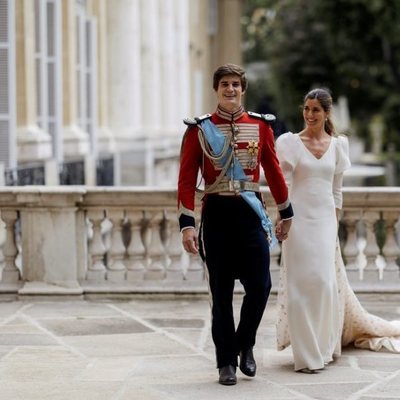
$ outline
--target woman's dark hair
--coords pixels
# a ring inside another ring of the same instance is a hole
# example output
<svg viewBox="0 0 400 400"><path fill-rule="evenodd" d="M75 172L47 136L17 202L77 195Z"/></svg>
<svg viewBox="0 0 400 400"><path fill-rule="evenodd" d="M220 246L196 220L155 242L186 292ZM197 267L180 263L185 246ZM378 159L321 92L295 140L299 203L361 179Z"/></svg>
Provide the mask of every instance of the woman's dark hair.
<svg viewBox="0 0 400 400"><path fill-rule="evenodd" d="M318 100L320 104L324 111L328 113L332 110L332 106L333 102L332 97L328 89L322 88L315 88L306 94L304 98L304 103L310 99L314 99ZM324 128L328 134L332 136L336 135L336 131L332 121L329 114L326 120Z"/></svg>
<svg viewBox="0 0 400 400"><path fill-rule="evenodd" d="M214 72L213 81L213 86L214 90L217 90L219 85L220 80L225 76L230 75L236 75L240 77L242 91L246 91L248 83L245 71L243 68L237 65L233 64L226 64L221 66Z"/></svg>

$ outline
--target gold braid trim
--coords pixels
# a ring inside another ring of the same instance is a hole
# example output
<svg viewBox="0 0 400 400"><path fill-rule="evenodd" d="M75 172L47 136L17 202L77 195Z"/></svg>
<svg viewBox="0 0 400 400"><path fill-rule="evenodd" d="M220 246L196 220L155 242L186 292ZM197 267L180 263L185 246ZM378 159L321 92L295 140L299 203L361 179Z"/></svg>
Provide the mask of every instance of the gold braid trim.
<svg viewBox="0 0 400 400"><path fill-rule="evenodd" d="M225 157L228 150L232 134L225 136L224 146L221 152L217 155L213 155L212 150L209 145L205 138L205 134L201 126L198 124L198 139L204 155L211 160L217 162L221 161ZM196 188L196 192L205 194L208 193L213 192L216 187L217 187L224 177L231 164L233 157L233 150L229 156L226 162L222 167L222 169L220 173L217 177L213 184L206 186L208 187L204 190L199 189L199 184ZM204 168L204 161L203 166Z"/></svg>

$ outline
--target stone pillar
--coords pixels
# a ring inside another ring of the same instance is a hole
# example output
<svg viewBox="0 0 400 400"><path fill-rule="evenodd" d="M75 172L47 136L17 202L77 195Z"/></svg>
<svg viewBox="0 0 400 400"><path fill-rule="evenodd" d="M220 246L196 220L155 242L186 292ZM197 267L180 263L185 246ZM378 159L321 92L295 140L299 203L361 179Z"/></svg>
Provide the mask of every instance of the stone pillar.
<svg viewBox="0 0 400 400"><path fill-rule="evenodd" d="M76 46L77 40L76 13L76 6L74 1L67 0L63 0L62 6L63 40L63 114L64 121L63 122L64 127L63 131L64 149L65 158L75 157L89 153L89 140L88 133L84 131L78 126L77 115L77 103L78 99L77 86L77 74L76 70L77 60L77 50Z"/></svg>
<svg viewBox="0 0 400 400"><path fill-rule="evenodd" d="M176 96L177 106L177 119L180 121L188 115L190 111L190 60L189 47L190 43L189 32L189 6L187 0L175 0L176 30L176 76L177 90ZM182 127L179 132L180 134L182 131Z"/></svg>
<svg viewBox="0 0 400 400"><path fill-rule="evenodd" d="M143 221L144 216L143 211L131 210L127 210L127 218L131 226L131 239L127 249L127 258L126 262L127 272L127 281L132 282L139 281L143 281L146 267L144 262L145 252L145 248L142 241L141 232Z"/></svg>
<svg viewBox="0 0 400 400"><path fill-rule="evenodd" d="M385 222L386 240L384 245L382 249L383 256L385 257L386 265L383 271L383 280L387 282L399 282L400 275L399 274L399 267L397 263L397 260L400 255L400 248L396 240L396 225L399 219L398 211L383 211L383 218Z"/></svg>
<svg viewBox="0 0 400 400"><path fill-rule="evenodd" d="M64 191L41 188L35 190L28 189L22 190L17 194L17 202L20 206L20 213L22 233L22 258L23 272L25 284L19 291L21 295L48 294L68 294L75 295L83 293L78 281L77 238L76 215L77 209L76 204L82 200L84 190Z"/></svg>
<svg viewBox="0 0 400 400"><path fill-rule="evenodd" d="M215 19L215 24L210 24L210 14L217 17L217 7L209 8L209 2L196 0L189 2L190 23L189 27L190 45L190 80L189 78L191 96L190 103L191 107L189 111L189 115L201 115L212 110L215 106L215 96L212 87L211 77L216 63L213 50L215 46L215 39L217 24Z"/></svg>
<svg viewBox="0 0 400 400"><path fill-rule="evenodd" d="M6 236L4 246L2 251L4 258L4 267L2 273L1 280L1 284L6 283L17 283L20 279L20 272L16 265L16 258L18 251L16 244L15 235L15 226L18 216L16 210L1 209L0 213L0 217L4 222L6 226Z"/></svg>
<svg viewBox="0 0 400 400"><path fill-rule="evenodd" d="M168 210L166 214L167 220L169 226L168 233L169 231L166 247L166 251L169 257L170 261L167 266L166 271L166 280L171 281L177 281L182 282L184 279L184 272L182 262L182 253L183 249L181 239L181 235L178 223L177 212L174 208L173 210Z"/></svg>
<svg viewBox="0 0 400 400"><path fill-rule="evenodd" d="M146 136L158 136L160 127L160 111L161 107L160 90L160 58L159 25L159 0L140 0L141 45L141 67L142 77L141 75L142 109L143 127ZM171 96L171 101L176 101L179 97L176 92L173 100ZM179 66L178 59L176 65Z"/></svg>
<svg viewBox="0 0 400 400"><path fill-rule="evenodd" d="M101 228L105 217L105 213L103 209L91 209L87 211L87 217L92 225L92 237L90 242L88 251L89 251L90 262L89 264L86 278L89 281L101 282L105 280L106 274L106 267L104 263L104 256L106 252L106 248L102 236L102 232Z"/></svg>
<svg viewBox="0 0 400 400"><path fill-rule="evenodd" d="M376 260L379 253L379 248L377 244L375 226L376 223L379 219L379 212L373 210L371 211L365 211L363 215L363 219L365 224L366 232L366 245L364 251L367 263L363 271L363 278L364 282L371 283L376 283L379 279L379 271L377 267Z"/></svg>
<svg viewBox="0 0 400 400"><path fill-rule="evenodd" d="M219 21L218 28L218 65L227 63L242 64L241 37L240 21L242 14L242 0L219 0L218 21Z"/></svg>
<svg viewBox="0 0 400 400"><path fill-rule="evenodd" d="M154 156L155 145L161 136L161 106L162 102L160 94L161 81L160 80L160 31L159 0L140 0L141 51L141 78L142 124L142 133L144 137L143 149L144 159L144 185L154 185L154 178L153 173L155 161L155 154ZM175 97L174 102L179 96L175 91Z"/></svg>
<svg viewBox="0 0 400 400"><path fill-rule="evenodd" d="M44 160L50 158L52 153L50 136L37 125L36 102L36 70L34 61L35 59L35 33L34 2L30 0L16 0L15 4L16 16L16 63L17 67L16 78L17 111L17 125L18 161L21 162Z"/></svg>
<svg viewBox="0 0 400 400"><path fill-rule="evenodd" d="M360 270L357 259L359 254L359 250L357 242L357 224L361 218L361 214L360 210L345 210L343 216L342 221L346 230L347 234L347 240L343 248L343 254L345 258L346 262L346 271L348 279L350 283L359 282L360 280Z"/></svg>
<svg viewBox="0 0 400 400"><path fill-rule="evenodd" d="M150 262L146 271L145 276L145 280L163 280L166 274L165 270L165 266L163 262L163 255L165 252L164 246L163 246L160 233L161 225L163 218L163 213L160 211L153 211L148 213L149 219L149 227L151 234L150 242L147 250Z"/></svg>
<svg viewBox="0 0 400 400"><path fill-rule="evenodd" d="M141 57L140 30L140 0L114 0L111 2L107 0L108 44L107 48L108 88L107 104L102 105L109 109L110 127L115 134L118 147L122 150L127 150L127 146L132 146L132 139L139 131L141 124L142 95L141 90L142 77L140 61Z"/></svg>
<svg viewBox="0 0 400 400"><path fill-rule="evenodd" d="M161 123L163 131L163 136L171 136L177 124L177 101L180 97L174 95L177 85L182 78L178 73L180 68L176 56L177 45L179 38L175 29L174 0L162 0L160 3L160 23L159 27L160 41L160 81L161 85L160 89L161 101Z"/></svg>

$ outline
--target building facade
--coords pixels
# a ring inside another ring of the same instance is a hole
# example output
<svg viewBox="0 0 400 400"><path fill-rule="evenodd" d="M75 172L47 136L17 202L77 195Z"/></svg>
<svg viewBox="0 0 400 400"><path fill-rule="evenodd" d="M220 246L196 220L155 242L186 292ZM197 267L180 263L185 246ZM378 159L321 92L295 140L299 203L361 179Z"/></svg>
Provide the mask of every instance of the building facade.
<svg viewBox="0 0 400 400"><path fill-rule="evenodd" d="M214 68L225 62L241 63L240 34L241 0L0 0L0 183L8 185L44 184L129 185L175 185L180 143L184 128L182 117L208 112L215 107L211 81Z"/></svg>

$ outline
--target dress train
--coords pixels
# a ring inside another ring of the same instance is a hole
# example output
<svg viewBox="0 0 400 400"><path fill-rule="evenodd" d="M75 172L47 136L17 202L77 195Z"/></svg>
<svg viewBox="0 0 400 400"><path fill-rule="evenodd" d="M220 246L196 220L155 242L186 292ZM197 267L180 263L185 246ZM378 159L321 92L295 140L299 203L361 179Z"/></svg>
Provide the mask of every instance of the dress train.
<svg viewBox="0 0 400 400"><path fill-rule="evenodd" d="M341 341L337 343L333 356L340 356L342 347L352 344L356 347L376 351L383 349L395 353L400 353L400 321L389 321L369 313L363 308L352 289L348 280L340 249L339 242L337 242L335 258L335 263L336 275L339 298L339 311L340 319L339 330ZM286 289L287 281L287 270L283 259L281 267L281 272L278 293L277 307L278 311L277 326L277 349L282 350L290 345L290 334L288 326L287 303L287 293Z"/></svg>

